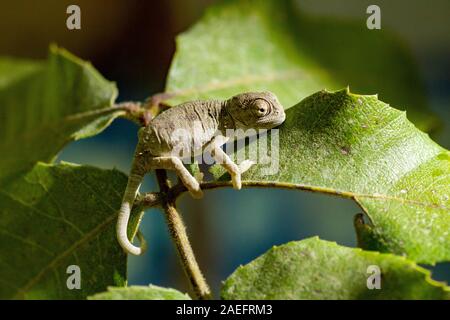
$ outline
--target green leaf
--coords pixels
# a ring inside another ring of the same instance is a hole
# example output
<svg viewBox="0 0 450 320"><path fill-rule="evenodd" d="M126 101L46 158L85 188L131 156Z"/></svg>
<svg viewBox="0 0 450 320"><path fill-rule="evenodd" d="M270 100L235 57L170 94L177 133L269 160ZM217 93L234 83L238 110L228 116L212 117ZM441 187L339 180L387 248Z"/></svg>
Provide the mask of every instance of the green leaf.
<svg viewBox="0 0 450 320"><path fill-rule="evenodd" d="M239 267L224 283L221 293L222 298L227 299L450 299L450 288L431 279L429 271L402 257L340 246L333 242L324 241L315 237L273 248L247 265ZM367 279L375 273L367 267L378 266L381 273L381 289L367 289Z"/></svg>
<svg viewBox="0 0 450 320"><path fill-rule="evenodd" d="M127 176L116 170L103 170L92 167L69 164L51 165L39 163L24 176L0 187L0 294L0 299L81 299L97 292L106 290L107 286L123 286L126 282L126 256L116 240L115 231L116 216L127 181ZM69 265L78 265L81 271L81 289L68 290L66 283L69 276L66 272ZM137 223L142 214L134 214L131 229L135 231Z"/></svg>
<svg viewBox="0 0 450 320"><path fill-rule="evenodd" d="M372 228L369 224L364 221L364 215L360 213L360 214L355 215L354 220L354 225L356 233L357 243L358 247L367 250L376 251L384 253L389 253L390 251L388 243L385 243L384 239L374 232L373 232Z"/></svg>
<svg viewBox="0 0 450 320"><path fill-rule="evenodd" d="M368 215L373 225L371 229L375 239L382 239L383 245L389 252L404 255L417 262L432 263L450 260L450 153L435 143L406 119L405 112L399 111L378 100L376 96L366 96L351 94L348 89L333 93L322 91L307 98L288 110L285 123L279 127L279 153L272 153L271 164L257 164L243 175L244 184L253 185L257 182L266 182L280 187L315 191L354 199ZM216 167L212 170L216 178L230 180L228 175L222 176L224 169ZM273 174L267 174L267 168L279 160L279 170Z"/></svg>
<svg viewBox="0 0 450 320"><path fill-rule="evenodd" d="M133 286L121 288L108 287L108 291L96 294L87 298L90 300L192 300L187 294L184 294L174 289L160 287L151 285L147 287L143 286Z"/></svg>
<svg viewBox="0 0 450 320"><path fill-rule="evenodd" d="M109 125L111 121L123 112L111 107L117 95L115 84L107 81L88 63L77 58L65 51L52 46L47 62L28 61L20 59L0 58L0 134L1 138L0 143L0 182L13 178L19 173L31 169L37 161L51 161L56 155L68 142L97 134Z"/></svg>
<svg viewBox="0 0 450 320"><path fill-rule="evenodd" d="M174 104L197 98L209 99L213 98L224 99L244 91L270 90L276 94L286 109L312 93L325 88L336 89L349 85L358 91L368 94L379 93L383 99L408 110L408 114L414 123L426 131L435 128L438 122L426 106L425 91L422 85L413 59L401 42L384 29L380 31L367 30L364 21L348 22L322 18L312 18L300 12L294 1L278 0L245 0L241 1L228 1L210 8L201 20L186 32L176 38L177 47L167 80L166 93L174 96L166 102Z"/></svg>

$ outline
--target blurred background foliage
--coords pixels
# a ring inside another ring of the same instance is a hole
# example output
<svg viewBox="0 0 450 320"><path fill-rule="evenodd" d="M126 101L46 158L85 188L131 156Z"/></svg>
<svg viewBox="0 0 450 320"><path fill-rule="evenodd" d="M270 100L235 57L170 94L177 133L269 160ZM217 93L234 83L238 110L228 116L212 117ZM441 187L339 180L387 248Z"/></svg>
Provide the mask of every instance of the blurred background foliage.
<svg viewBox="0 0 450 320"><path fill-rule="evenodd" d="M33 58L46 58L50 42L54 42L93 64L106 78L117 82L120 94L118 101L143 100L152 94L164 90L165 80L175 48L175 36L193 24L214 1L200 0L139 1L103 0L52 0L33 1L20 0L0 3L0 55ZM238 265L247 263L274 245L316 235L343 245L356 246L356 241L351 218L361 210L353 202L322 195L283 190L216 190L207 192L203 201L195 201L184 195L179 204L201 266L215 289ZM361 35L354 35L356 41L367 32L390 32L396 36L415 61L419 75L425 89L424 107L430 108L442 121L441 129L433 134L433 138L444 147L450 147L450 21L448 17L450 2L445 0L429 2L416 0L376 1L382 11L382 31L367 31L365 23L367 6L374 3L370 1L305 0L295 2L305 16L319 24L330 19L361 24ZM151 247L144 257L129 257L129 284L144 284L148 283L187 290L187 286L168 235L163 216L157 210L150 210L145 216L142 229ZM136 142L137 126L125 120L117 120L99 136L73 143L64 149L58 159L84 164L89 164L105 168L117 167L127 173ZM79 4L82 15L82 30L70 31L65 27L66 9L69 4ZM449 264L441 264L434 268L434 279L450 279ZM326 68L329 58L335 59L334 66L345 60L346 56L334 56L332 52L324 52L319 57ZM142 190L155 189L154 177L149 177ZM306 37L308 46L317 52L314 37ZM354 47L348 47L348 56L359 55ZM367 57L368 63L377 57Z"/></svg>

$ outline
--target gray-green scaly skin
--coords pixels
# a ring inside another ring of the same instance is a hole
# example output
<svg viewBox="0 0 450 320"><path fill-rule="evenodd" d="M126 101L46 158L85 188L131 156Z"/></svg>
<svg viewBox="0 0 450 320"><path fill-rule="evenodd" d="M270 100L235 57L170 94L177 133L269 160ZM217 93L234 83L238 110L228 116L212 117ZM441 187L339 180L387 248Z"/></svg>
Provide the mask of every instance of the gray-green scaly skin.
<svg viewBox="0 0 450 320"><path fill-rule="evenodd" d="M194 155L201 154L205 148L209 147L215 160L223 166L231 175L234 188L241 189L240 175L253 164L249 162L242 163L238 166L226 155L220 147L229 139L225 138L227 129L240 129L244 130L253 129L271 129L281 124L285 119L284 109L274 94L267 92L250 92L237 95L225 101L213 100L187 102L164 111L151 121L149 125L140 129L138 142L131 171L119 214L116 231L119 243L126 252L139 255L145 251L146 246L144 241L140 238L141 248L132 245L127 236L127 228L130 212L144 175L152 169L163 169L174 170L194 198L202 198L202 193L199 184L185 168L175 150L181 146L185 155Z"/></svg>

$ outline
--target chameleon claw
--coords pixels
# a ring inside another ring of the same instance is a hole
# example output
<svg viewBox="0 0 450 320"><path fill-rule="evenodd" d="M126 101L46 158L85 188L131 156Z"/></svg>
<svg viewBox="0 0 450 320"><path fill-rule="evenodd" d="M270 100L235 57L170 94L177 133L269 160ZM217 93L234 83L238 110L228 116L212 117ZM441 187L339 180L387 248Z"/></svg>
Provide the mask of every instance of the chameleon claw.
<svg viewBox="0 0 450 320"><path fill-rule="evenodd" d="M203 191L202 191L198 182L194 180L195 181L190 184L187 184L185 185L191 195L194 199L201 199L203 196Z"/></svg>
<svg viewBox="0 0 450 320"><path fill-rule="evenodd" d="M240 173L242 174L243 173L250 169L250 167L257 163L256 162L251 160L244 160L238 165Z"/></svg>
<svg viewBox="0 0 450 320"><path fill-rule="evenodd" d="M241 175L243 173L249 169L255 162L251 160L245 160L238 165L239 171L239 173L232 175L232 181L233 187L234 189L239 190L242 188Z"/></svg>
<svg viewBox="0 0 450 320"><path fill-rule="evenodd" d="M203 192L200 188L197 190L189 190L189 192L194 199L199 199L203 198Z"/></svg>
<svg viewBox="0 0 450 320"><path fill-rule="evenodd" d="M241 180L241 176L240 173L238 174L236 174L232 176L232 180L233 188L237 190L240 190L242 186Z"/></svg>

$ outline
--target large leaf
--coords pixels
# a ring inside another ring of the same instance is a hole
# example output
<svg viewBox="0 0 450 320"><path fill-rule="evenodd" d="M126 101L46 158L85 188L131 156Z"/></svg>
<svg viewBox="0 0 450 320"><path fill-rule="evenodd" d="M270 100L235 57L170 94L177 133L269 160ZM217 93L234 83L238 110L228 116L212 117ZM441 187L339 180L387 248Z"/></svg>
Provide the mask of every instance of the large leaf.
<svg viewBox="0 0 450 320"><path fill-rule="evenodd" d="M151 285L147 287L143 286L134 286L118 288L112 287L108 287L108 291L96 294L92 296L88 297L88 299L93 300L192 300L187 294L184 294L174 289L160 287Z"/></svg>
<svg viewBox="0 0 450 320"><path fill-rule="evenodd" d="M322 91L310 96L288 111L285 123L279 127L279 153L272 153L272 161L279 159L279 171L269 176L266 172L268 165L255 165L243 176L244 184L254 185L256 181L274 183L280 187L306 189L354 199L368 215L373 225L371 229L374 238L381 242L383 247L394 253L407 255L418 262L431 263L450 260L450 153L438 145L408 121L404 112L397 110L378 100L376 96L366 96L351 94L348 89L333 93ZM220 177L224 170L216 166L212 170L216 177ZM227 175L220 179L230 179Z"/></svg>
<svg viewBox="0 0 450 320"><path fill-rule="evenodd" d="M126 256L115 238L115 225L117 212L127 180L125 175L116 170L105 170L68 164L50 165L39 163L23 177L10 182L0 188L0 298L35 299L69 299L84 298L91 294L106 290L107 286L123 286L126 281ZM69 276L66 272L69 265L78 265L81 270L81 289L68 290L65 282ZM134 229L141 215L134 215L133 224Z"/></svg>
<svg viewBox="0 0 450 320"><path fill-rule="evenodd" d="M302 241L294 242L273 248L247 265L239 267L225 282L221 294L223 299L450 299L450 290L441 283L431 280L429 271L402 257L340 246L333 242L324 241L317 238L311 238ZM377 271L369 266L377 266L381 274L381 289L368 289L367 279Z"/></svg>
<svg viewBox="0 0 450 320"><path fill-rule="evenodd" d="M96 134L104 128L122 112L109 108L118 94L114 84L105 80L90 64L82 61L63 50L52 46L47 62L38 62L7 58L0 58L0 154L0 182L13 177L18 173L28 170L38 161L51 161L66 143L71 141Z"/></svg>
<svg viewBox="0 0 450 320"><path fill-rule="evenodd" d="M368 30L365 26L365 21L350 22L310 17L300 12L301 3L297 6L290 0L240 1L228 1L209 9L203 18L189 30L177 37L177 48L166 83L166 93L173 95L167 102L174 104L197 98L218 98L223 99L244 91L269 90L275 92L285 108L289 108L308 95L324 88L337 89L348 85L360 92L368 94L380 93L381 98L407 110L413 122L426 131L435 127L437 122L426 106L424 91L413 60L404 45L386 30Z"/></svg>

